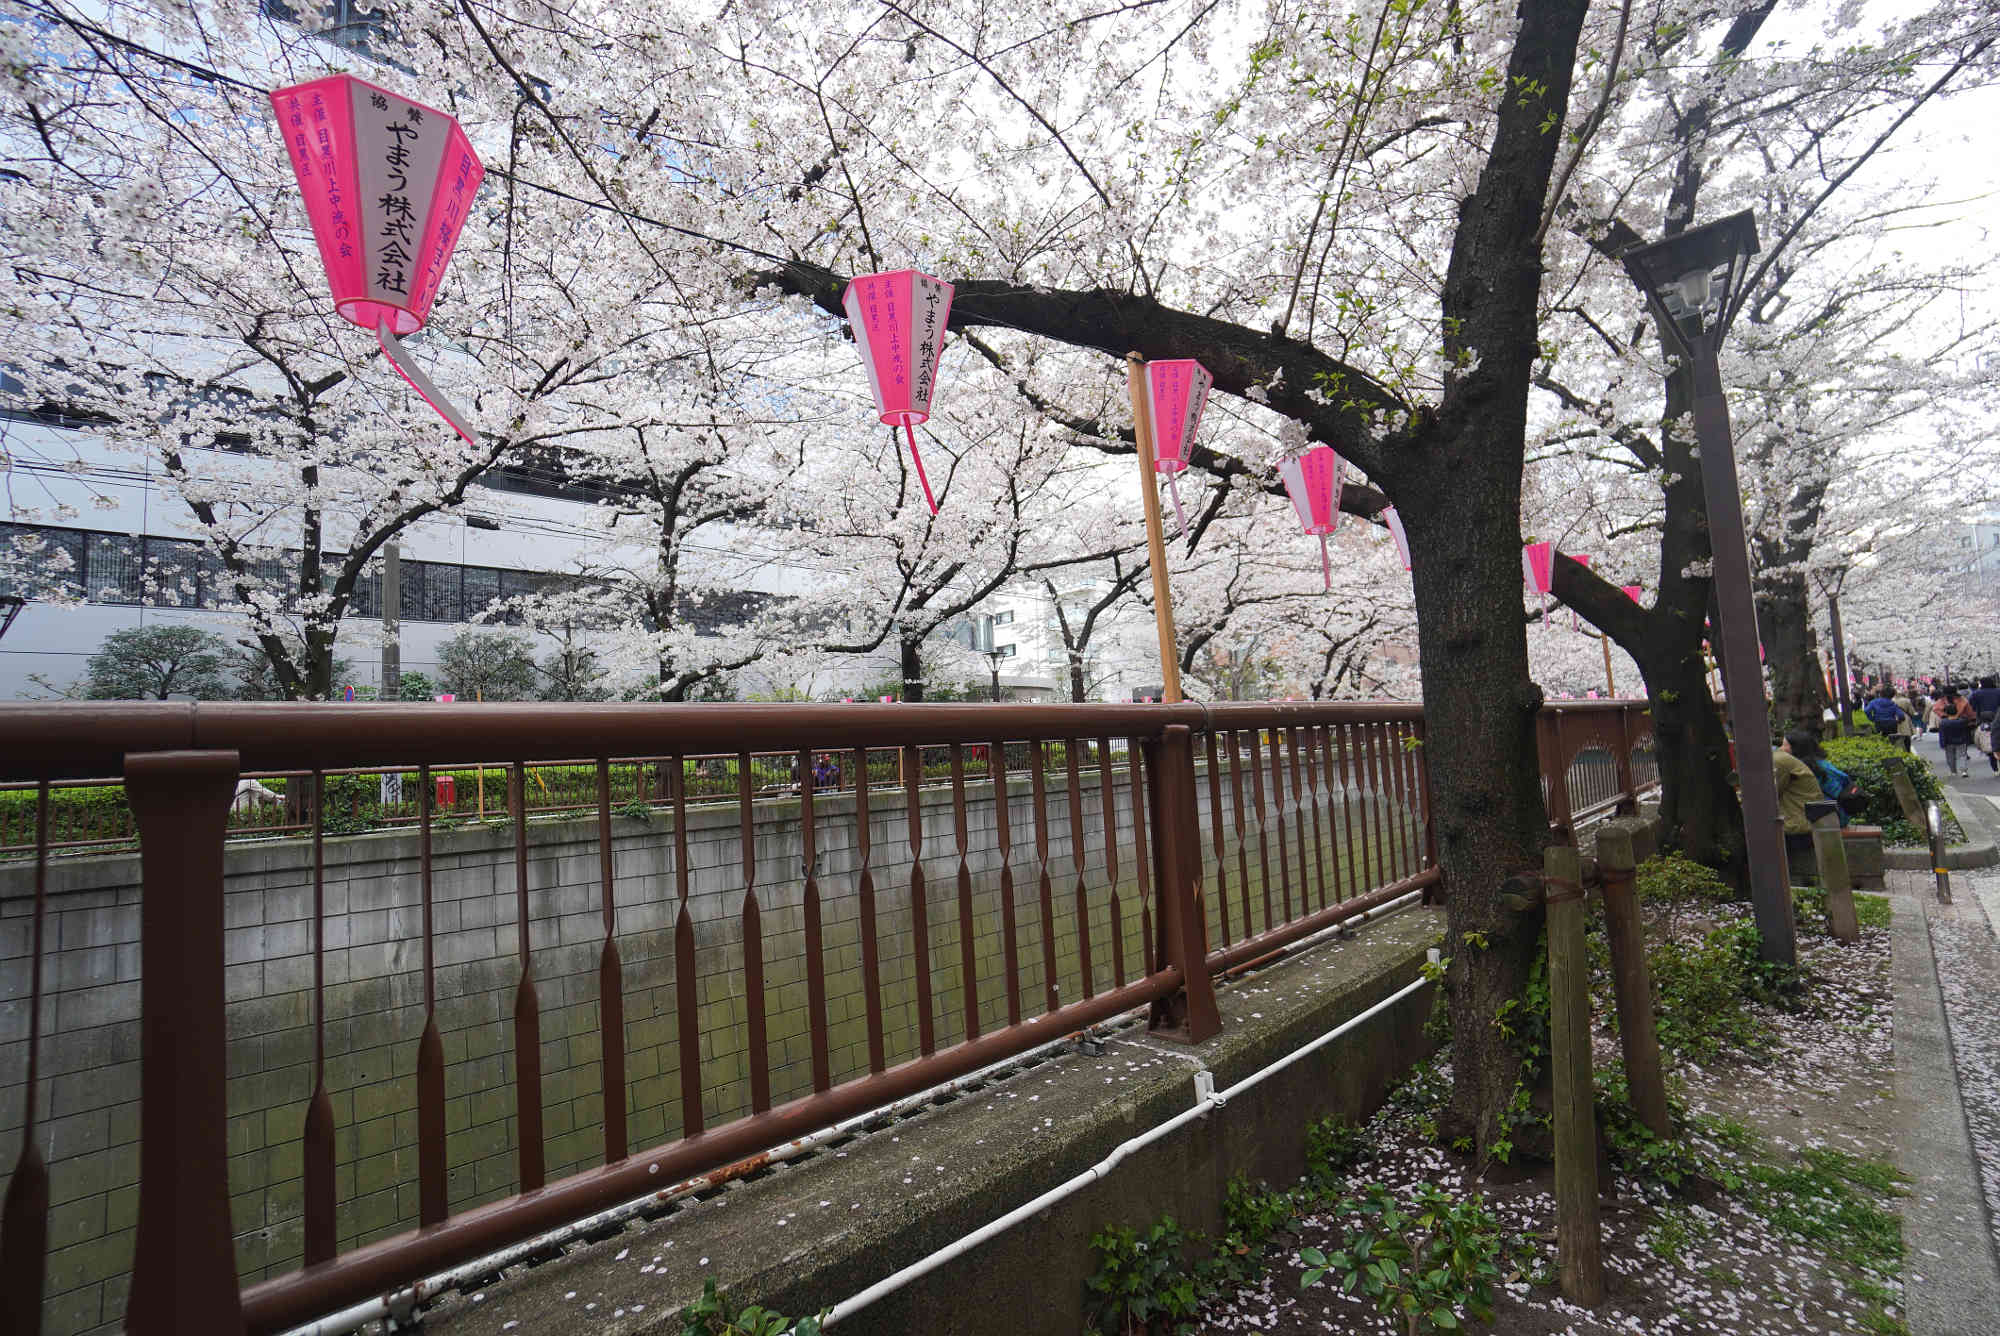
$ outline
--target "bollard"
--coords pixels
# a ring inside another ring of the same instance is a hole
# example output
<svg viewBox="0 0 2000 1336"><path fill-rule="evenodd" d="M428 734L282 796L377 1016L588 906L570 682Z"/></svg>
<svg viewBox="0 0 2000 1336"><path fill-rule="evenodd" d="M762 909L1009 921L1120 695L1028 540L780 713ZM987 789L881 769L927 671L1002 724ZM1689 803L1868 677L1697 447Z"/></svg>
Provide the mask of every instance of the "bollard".
<svg viewBox="0 0 2000 1336"><path fill-rule="evenodd" d="M1579 855L1573 848L1553 845L1544 851L1549 965L1551 1071L1553 1086L1552 1120L1555 1137L1558 1247L1561 1289L1566 1298L1585 1307L1596 1307L1605 1297L1597 1181L1597 1142L1593 1106L1588 971Z"/></svg>
<svg viewBox="0 0 2000 1336"><path fill-rule="evenodd" d="M1599 829L1597 847L1621 1041L1631 1104L1638 1117L1657 1137L1670 1138L1672 1131L1654 1017L1654 1003L1634 882L1635 864L1632 832L1619 824L1607 824Z"/></svg>
<svg viewBox="0 0 2000 1336"><path fill-rule="evenodd" d="M1812 835L1820 884L1824 888L1827 918L1832 936L1842 942L1858 941L1859 930L1847 860L1845 839L1835 814L1829 813L1816 819Z"/></svg>

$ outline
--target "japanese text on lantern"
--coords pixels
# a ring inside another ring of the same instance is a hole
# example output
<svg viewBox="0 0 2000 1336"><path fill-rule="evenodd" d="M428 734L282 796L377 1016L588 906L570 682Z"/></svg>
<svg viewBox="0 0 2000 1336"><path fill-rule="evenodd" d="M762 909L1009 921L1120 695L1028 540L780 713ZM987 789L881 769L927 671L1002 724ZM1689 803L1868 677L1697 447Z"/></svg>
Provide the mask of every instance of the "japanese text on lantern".
<svg viewBox="0 0 2000 1336"><path fill-rule="evenodd" d="M921 305L917 333L919 340L915 362L916 379L913 385L912 407L918 411L927 411L932 397L934 378L940 351L942 306L945 301L944 284L924 275L913 275L913 298Z"/></svg>
<svg viewBox="0 0 2000 1336"><path fill-rule="evenodd" d="M409 194L411 143L421 132L421 112L411 106L402 120L390 120L384 128L389 140L383 158L389 188L374 202L381 224L376 236L385 244L375 250L378 270L374 281L379 288L401 294L408 294L407 268L411 259L412 229L417 225ZM387 99L379 93L371 93L369 101L377 111L387 111Z"/></svg>

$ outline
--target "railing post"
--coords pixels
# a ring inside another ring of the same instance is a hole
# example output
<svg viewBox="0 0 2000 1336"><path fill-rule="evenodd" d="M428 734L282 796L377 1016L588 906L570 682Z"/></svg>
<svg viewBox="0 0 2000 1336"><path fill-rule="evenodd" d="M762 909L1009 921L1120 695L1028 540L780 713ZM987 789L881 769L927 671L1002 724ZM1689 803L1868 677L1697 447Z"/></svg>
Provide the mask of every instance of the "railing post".
<svg viewBox="0 0 2000 1336"><path fill-rule="evenodd" d="M1550 998L1550 1067L1553 1091L1552 1120L1555 1144L1555 1178L1560 1285L1564 1298L1590 1309L1603 1302L1602 1235L1598 1198L1597 1149L1591 1069L1590 1009L1583 898L1579 857L1573 848L1557 845L1544 850L1547 912L1548 985Z"/></svg>
<svg viewBox="0 0 2000 1336"><path fill-rule="evenodd" d="M1635 816L1638 812L1638 795L1632 757L1634 743L1633 706L1620 706L1618 712L1618 744L1614 753L1617 763L1618 781L1622 796L1617 811L1620 816Z"/></svg>
<svg viewBox="0 0 2000 1336"><path fill-rule="evenodd" d="M1559 709L1544 705L1540 717L1540 750L1544 775L1548 784L1548 815L1550 827L1556 834L1559 842L1570 842L1573 820L1568 784L1569 757L1564 751L1563 714Z"/></svg>
<svg viewBox="0 0 2000 1336"><path fill-rule="evenodd" d="M236 751L128 754L124 768L126 794L138 826L141 848L141 1110L140 1187L133 1270L125 1319L128 1332L243 1332L227 1185L224 969L224 838L239 769Z"/></svg>
<svg viewBox="0 0 2000 1336"><path fill-rule="evenodd" d="M1221 1024L1208 968L1200 882L1197 800L1190 727L1170 724L1159 739L1144 743L1151 792L1149 798L1158 890L1157 959L1161 964L1177 966L1182 972L1182 990L1153 1004L1149 1028L1189 1043L1200 1043L1218 1032Z"/></svg>

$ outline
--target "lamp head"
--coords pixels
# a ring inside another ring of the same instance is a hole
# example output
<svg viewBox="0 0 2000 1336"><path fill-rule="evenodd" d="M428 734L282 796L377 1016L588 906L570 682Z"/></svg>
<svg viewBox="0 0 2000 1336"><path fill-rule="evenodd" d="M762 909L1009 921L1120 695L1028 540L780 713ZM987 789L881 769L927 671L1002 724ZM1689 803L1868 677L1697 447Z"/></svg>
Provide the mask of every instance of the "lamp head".
<svg viewBox="0 0 2000 1336"><path fill-rule="evenodd" d="M1630 249L1622 258L1629 275L1647 299L1665 336L1684 354L1701 341L1718 342L1725 333L1733 301L1740 292L1751 256L1760 250L1753 214L1746 210L1653 243Z"/></svg>

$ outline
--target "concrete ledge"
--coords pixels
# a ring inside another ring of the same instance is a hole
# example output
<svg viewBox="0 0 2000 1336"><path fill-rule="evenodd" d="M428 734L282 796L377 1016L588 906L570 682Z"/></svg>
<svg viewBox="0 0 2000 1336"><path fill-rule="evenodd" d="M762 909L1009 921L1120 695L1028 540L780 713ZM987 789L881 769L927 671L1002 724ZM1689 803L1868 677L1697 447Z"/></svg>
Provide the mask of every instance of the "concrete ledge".
<svg viewBox="0 0 2000 1336"><path fill-rule="evenodd" d="M617 1335L678 1331L677 1314L711 1276L724 1292L798 1317L830 1306L1093 1165L1120 1143L1191 1107L1194 1072L1206 1067L1222 1088L1294 1050L1412 980L1442 929L1441 910L1412 907L1235 981L1219 990L1224 1031L1200 1047L1169 1044L1136 1025L1113 1036L1101 1057L1061 1055L742 1184L534 1268L519 1267L477 1296L450 1295L425 1317L426 1331L462 1336L583 1329ZM1431 1046L1423 1032L1434 994L1425 988L1308 1058L1128 1160L1108 1177L842 1324L842 1333L1079 1331L1092 1235L1108 1224L1141 1226L1168 1212L1194 1230L1217 1231L1226 1184L1237 1175L1287 1184L1302 1171L1305 1126L1332 1113L1358 1121Z"/></svg>
<svg viewBox="0 0 2000 1336"><path fill-rule="evenodd" d="M1947 848L1945 864L1948 870L1966 870L2000 865L2000 850L1991 842L1974 842ZM1899 870L1929 870L1933 867L1928 849L1884 847L1883 864L1886 869Z"/></svg>

